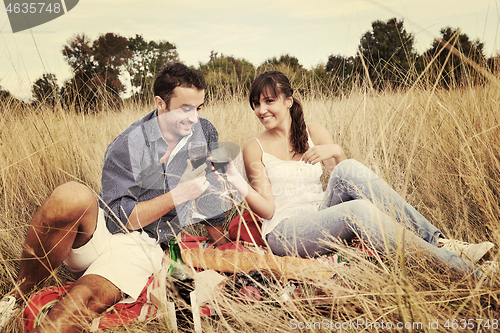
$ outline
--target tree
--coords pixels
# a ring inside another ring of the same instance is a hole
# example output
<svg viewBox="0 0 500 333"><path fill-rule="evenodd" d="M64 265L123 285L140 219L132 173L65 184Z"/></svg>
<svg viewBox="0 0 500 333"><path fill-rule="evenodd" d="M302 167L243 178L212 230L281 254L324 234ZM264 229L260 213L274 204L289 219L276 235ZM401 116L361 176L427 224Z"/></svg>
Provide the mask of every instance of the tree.
<svg viewBox="0 0 500 333"><path fill-rule="evenodd" d="M57 84L57 80L55 74L44 74L40 78L36 80L32 87L32 95L35 100L39 103L48 105L54 108L59 94L58 92L59 88Z"/></svg>
<svg viewBox="0 0 500 333"><path fill-rule="evenodd" d="M291 84L295 91L300 94L307 92L309 88L309 84L307 74L307 70L303 68L298 59L294 56L288 55L290 54L280 55L279 59L275 57L265 60L257 69L257 74L267 70L277 70L282 72L288 77Z"/></svg>
<svg viewBox="0 0 500 333"><path fill-rule="evenodd" d="M74 108L75 112L90 113L95 112L103 108L106 101L107 95L99 79L95 76L88 77L80 73L76 73L72 78L65 81L61 89L61 98L64 106L69 109Z"/></svg>
<svg viewBox="0 0 500 333"><path fill-rule="evenodd" d="M88 77L94 76L95 65L93 61L92 55L91 38L84 34L80 35L75 35L72 39L68 40L68 44L63 46L62 53L68 63L71 67L74 73L81 73Z"/></svg>
<svg viewBox="0 0 500 333"><path fill-rule="evenodd" d="M206 64L199 63L198 69L205 77L207 84L207 89L209 97L214 98L222 98L236 94L246 95L255 76L255 68L251 63L244 59L240 58L236 58L222 54L219 57L218 52L212 51L211 50L210 59Z"/></svg>
<svg viewBox="0 0 500 333"><path fill-rule="evenodd" d="M163 40L157 41L146 41L140 34L128 39L128 48L131 54L126 63L126 67L131 79L131 85L134 92L134 98L145 101L152 99L154 78L159 71L164 63L180 61L175 45Z"/></svg>
<svg viewBox="0 0 500 333"><path fill-rule="evenodd" d="M13 97L9 91L5 90L0 86L0 104L2 104L8 101L13 98Z"/></svg>
<svg viewBox="0 0 500 333"><path fill-rule="evenodd" d="M125 91L125 87L120 80L120 76L124 65L128 59L132 56L132 52L128 48L129 43L127 38L111 33L107 33L100 36L94 41L92 47L92 54L95 67L95 71L101 83L105 85L105 90L116 96Z"/></svg>
<svg viewBox="0 0 500 333"><path fill-rule="evenodd" d="M427 65L435 58L435 61L430 65L429 76L432 83L437 81L444 87L449 88L466 83L479 83L480 76L466 60L472 61L480 65L485 65L484 46L479 40L471 41L466 34L460 33L460 29L445 28L441 29L441 39L434 40L430 49L423 54L419 62L421 68Z"/></svg>
<svg viewBox="0 0 500 333"><path fill-rule="evenodd" d="M488 67L490 71L496 75L500 72L500 55L497 54L496 56L488 58L487 61Z"/></svg>
<svg viewBox="0 0 500 333"><path fill-rule="evenodd" d="M71 38L63 48L62 53L72 70L73 74L73 78L65 81L61 90L62 101L66 107L74 107L77 112L80 111L86 113L98 107L98 80L96 80L95 64L93 60L93 52L90 37L84 34L78 34Z"/></svg>
<svg viewBox="0 0 500 333"><path fill-rule="evenodd" d="M410 71L413 67L416 59L416 53L414 50L414 36L405 30L403 20L399 21L394 17L386 22L377 20L372 23L372 30L365 33L360 40L359 50L363 58L368 71L368 76L375 87L382 88L388 85L392 87L400 87L409 83Z"/></svg>
<svg viewBox="0 0 500 333"><path fill-rule="evenodd" d="M64 45L62 52L68 63L71 67L74 75L72 79L66 81L63 86L61 93L65 106L74 106L77 111L87 112L100 109L107 103L106 107L121 108L121 99L119 94L125 91L125 87L119 79L126 61L131 55L131 53L128 48L128 40L124 37L112 33L108 33L99 36L93 43L86 34L77 35L69 40L67 45Z"/></svg>
<svg viewBox="0 0 500 333"><path fill-rule="evenodd" d="M270 69L272 68L276 68L280 67L284 65L297 72L303 69L303 66L300 64L298 59L294 56L288 55L290 54L284 54L286 55L282 55L278 58L274 57L266 60L260 67L264 66Z"/></svg>
<svg viewBox="0 0 500 333"><path fill-rule="evenodd" d="M28 104L23 101L16 98L7 90L4 90L0 85L0 115L4 116L4 117L8 116L17 115L27 110ZM1 132L0 135L1 138Z"/></svg>
<svg viewBox="0 0 500 333"><path fill-rule="evenodd" d="M324 69L333 76L337 77L342 80L344 80L351 76L354 66L354 57L346 57L339 55L329 55L327 63Z"/></svg>
<svg viewBox="0 0 500 333"><path fill-rule="evenodd" d="M336 94L351 89L353 84L358 80L360 74L362 74L362 68L360 64L359 60L354 57L345 57L341 55L330 55L327 62L325 66L325 70L328 75L329 81L330 91Z"/></svg>

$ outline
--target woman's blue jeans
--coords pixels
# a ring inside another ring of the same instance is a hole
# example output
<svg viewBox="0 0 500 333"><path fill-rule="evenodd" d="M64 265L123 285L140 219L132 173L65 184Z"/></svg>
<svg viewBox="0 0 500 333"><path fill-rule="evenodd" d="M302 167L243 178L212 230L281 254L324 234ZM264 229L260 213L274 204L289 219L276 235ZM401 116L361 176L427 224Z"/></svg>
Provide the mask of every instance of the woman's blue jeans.
<svg viewBox="0 0 500 333"><path fill-rule="evenodd" d="M408 255L411 250L424 250L429 260L457 272L468 272L475 267L469 260L461 258L456 253L436 247L437 239L442 233L392 189L387 183L358 161L352 159L343 161L336 166L331 175L324 199L317 212L304 216L297 216L285 219L266 237L273 252L278 255L297 255L304 257L326 254L333 251L327 244L334 238L347 241L357 236L381 254L393 251L404 243Z"/></svg>

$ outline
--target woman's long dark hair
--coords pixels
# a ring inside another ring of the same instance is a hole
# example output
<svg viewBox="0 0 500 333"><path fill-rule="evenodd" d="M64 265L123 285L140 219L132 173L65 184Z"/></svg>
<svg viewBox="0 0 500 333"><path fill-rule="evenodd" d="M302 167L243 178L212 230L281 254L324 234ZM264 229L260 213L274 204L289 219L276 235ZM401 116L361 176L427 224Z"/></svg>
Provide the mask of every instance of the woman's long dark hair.
<svg viewBox="0 0 500 333"><path fill-rule="evenodd" d="M290 140L292 144L294 155L305 153L309 147L308 142L308 137L306 125L304 119L302 104L293 96L293 90L287 77L282 72L276 71L267 71L260 74L254 81L250 89L249 100L251 108L254 109L255 105L259 102L260 96L264 93L271 97L276 98L283 94L285 98L293 97L293 104L290 110L291 119Z"/></svg>

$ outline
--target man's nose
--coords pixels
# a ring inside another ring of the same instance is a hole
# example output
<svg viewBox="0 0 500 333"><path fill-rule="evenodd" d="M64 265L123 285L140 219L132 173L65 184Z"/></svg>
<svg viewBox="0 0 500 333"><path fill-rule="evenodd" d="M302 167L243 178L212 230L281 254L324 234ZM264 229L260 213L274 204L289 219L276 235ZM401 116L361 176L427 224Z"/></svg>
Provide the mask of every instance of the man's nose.
<svg viewBox="0 0 500 333"><path fill-rule="evenodd" d="M198 110L195 108L194 108L189 112L188 117L189 121L193 122L191 123L196 123L198 122L199 114Z"/></svg>

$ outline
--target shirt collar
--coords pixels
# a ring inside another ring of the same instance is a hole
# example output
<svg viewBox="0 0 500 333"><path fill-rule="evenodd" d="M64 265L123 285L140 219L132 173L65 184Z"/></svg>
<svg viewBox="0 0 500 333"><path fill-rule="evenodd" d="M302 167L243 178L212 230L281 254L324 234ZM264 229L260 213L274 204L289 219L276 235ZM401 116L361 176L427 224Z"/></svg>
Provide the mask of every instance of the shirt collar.
<svg viewBox="0 0 500 333"><path fill-rule="evenodd" d="M170 162L175 156L186 144L189 139L193 134L193 131L191 131L191 133L187 136L184 137L179 141L170 155L168 160L167 162L167 166Z"/></svg>
<svg viewBox="0 0 500 333"><path fill-rule="evenodd" d="M160 140L168 146L163 137L159 126L158 119L158 111L157 109L153 111L150 119L145 123L145 129L149 142L156 142ZM170 155L166 165L168 165L172 159L186 144L193 135L193 132L197 129L196 123L192 128L190 134L182 138L177 144L173 151Z"/></svg>

